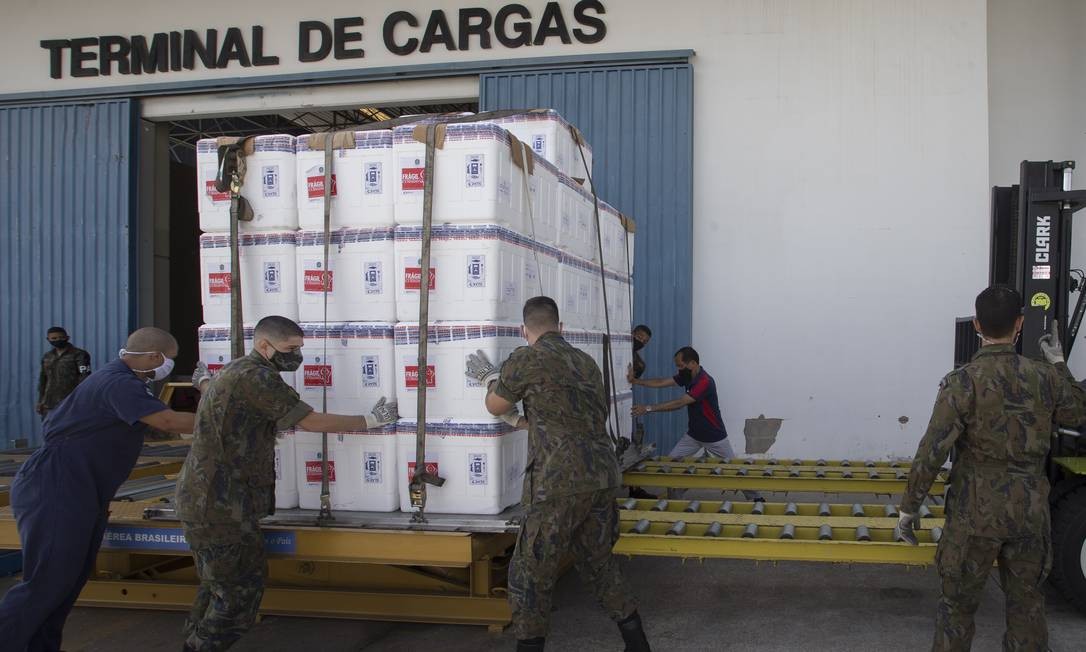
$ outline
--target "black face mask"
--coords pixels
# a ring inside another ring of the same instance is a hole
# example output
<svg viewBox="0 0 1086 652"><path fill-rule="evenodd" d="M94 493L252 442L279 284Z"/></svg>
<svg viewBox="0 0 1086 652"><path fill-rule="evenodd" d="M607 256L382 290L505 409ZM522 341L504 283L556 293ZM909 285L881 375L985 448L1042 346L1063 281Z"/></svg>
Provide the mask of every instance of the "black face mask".
<svg viewBox="0 0 1086 652"><path fill-rule="evenodd" d="M67 348L69 341L68 339L62 339L60 340L49 340L49 343L54 347L58 349L62 349Z"/></svg>
<svg viewBox="0 0 1086 652"><path fill-rule="evenodd" d="M275 367L280 371L285 372L292 372L297 370L301 365L303 360L303 356L300 351L288 352L281 352L276 349L270 360Z"/></svg>
<svg viewBox="0 0 1086 652"><path fill-rule="evenodd" d="M692 379L693 375L691 370L684 368L678 372L679 383L684 386L689 385Z"/></svg>
<svg viewBox="0 0 1086 652"><path fill-rule="evenodd" d="M643 348L645 344L641 340L635 339L633 341L633 350L635 351L639 351Z"/></svg>

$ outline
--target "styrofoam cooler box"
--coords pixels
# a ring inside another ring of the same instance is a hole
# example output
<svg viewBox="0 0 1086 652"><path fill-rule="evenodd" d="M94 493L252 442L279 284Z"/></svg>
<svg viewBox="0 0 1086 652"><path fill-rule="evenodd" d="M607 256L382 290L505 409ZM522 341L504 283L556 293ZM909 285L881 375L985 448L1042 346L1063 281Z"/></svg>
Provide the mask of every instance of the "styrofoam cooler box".
<svg viewBox="0 0 1086 652"><path fill-rule="evenodd" d="M612 374L614 385L613 390L619 392L631 392L631 386L627 379L627 369L632 363L633 357L632 338L629 327L624 331L612 331L610 336L611 346Z"/></svg>
<svg viewBox="0 0 1086 652"><path fill-rule="evenodd" d="M561 272L560 313L563 323L571 327L581 329L602 329L604 325L603 314L602 278L598 267L582 259L567 254L562 257Z"/></svg>
<svg viewBox="0 0 1086 652"><path fill-rule="evenodd" d="M607 270L624 275L631 270L633 263L632 250L627 261L627 249L632 247L628 242L627 236L633 237L632 234L627 234L625 219L612 205L600 201L600 213L602 232L602 242L604 254L604 265Z"/></svg>
<svg viewBox="0 0 1086 652"><path fill-rule="evenodd" d="M617 436L627 439L632 439L633 419L631 412L633 405L633 397L632 392L627 391L620 392L613 396L610 406L609 423Z"/></svg>
<svg viewBox="0 0 1086 652"><path fill-rule="evenodd" d="M299 497L296 468L295 431L291 429L277 433L274 451L275 490L275 509L290 509L299 507Z"/></svg>
<svg viewBox="0 0 1086 652"><path fill-rule="evenodd" d="M212 375L216 373L232 359L230 348L230 324L206 324L198 327L198 349L199 359L205 363ZM254 327L251 323L243 326L244 334L244 348L247 353L251 351L254 344L253 333ZM296 388L296 372L281 372L281 377L291 388Z"/></svg>
<svg viewBox="0 0 1086 652"><path fill-rule="evenodd" d="M328 263L331 282L327 300L327 320L336 322L359 321L392 321L396 320L393 240L394 230L391 226L372 228L345 228L330 233ZM298 314L301 321L324 321L324 287L322 271L324 263L324 232L320 230L298 232L297 262Z"/></svg>
<svg viewBox="0 0 1086 652"><path fill-rule="evenodd" d="M525 228L526 196L521 168L513 163L510 138L507 132L497 125L482 123L447 124L444 146L435 151L433 209L433 223L496 223L523 234ZM393 153L396 170L394 182L395 194L395 219L398 224L421 224L423 216L425 145L414 138L415 125L396 127L393 136Z"/></svg>
<svg viewBox="0 0 1086 652"><path fill-rule="evenodd" d="M277 315L296 320L298 316L298 304L296 270L296 231L239 234L239 253L241 268L241 289L244 320L254 322L269 315ZM208 323L228 323L230 319L230 298L231 268L229 234L203 234L200 238L201 284L204 321Z"/></svg>
<svg viewBox="0 0 1086 652"><path fill-rule="evenodd" d="M430 472L445 479L443 487L427 486L426 511L433 513L496 514L521 500L528 442L527 430L514 430L503 422L472 423L468 422L426 423L426 452L425 463ZM399 504L401 511L413 511L410 499L410 481L416 467L416 421L402 419L398 424L398 448Z"/></svg>
<svg viewBox="0 0 1086 652"><path fill-rule="evenodd" d="M496 225L458 225L433 226L431 233L429 316L432 321L466 321L487 320L520 322L524 301L533 296L555 293L560 287L560 252L555 248L535 242L507 228ZM400 321L418 321L419 293L421 286L421 227L401 226L395 230L396 313Z"/></svg>
<svg viewBox="0 0 1086 652"><path fill-rule="evenodd" d="M562 174L559 178L559 217L557 243L560 249L575 256L591 260L598 258L598 249L594 222L595 218L592 194L574 180Z"/></svg>
<svg viewBox="0 0 1086 652"><path fill-rule="evenodd" d="M468 356L481 350L497 368L518 347L526 344L520 333L519 324L484 322L447 322L429 324L428 336L426 381L427 387L426 420L453 419L478 422L491 422L497 419L485 409L486 388L480 383L465 376ZM402 322L395 325L396 355L396 386L401 416L417 418L416 404L419 381L418 348L419 329L417 323Z"/></svg>
<svg viewBox="0 0 1086 652"><path fill-rule="evenodd" d="M354 146L333 151L332 196L330 219L331 228L392 226L394 222L394 210L392 130L354 131ZM325 153L323 149L310 149L311 135L301 135L296 138L297 163L296 168L297 205L299 226L304 229L324 229L324 177Z"/></svg>
<svg viewBox="0 0 1086 652"><path fill-rule="evenodd" d="M559 180L562 175L554 165L542 158L534 155L534 168L528 178L530 201L526 208L524 234L537 242L558 247L558 226L562 203L563 188Z"/></svg>
<svg viewBox="0 0 1086 652"><path fill-rule="evenodd" d="M567 176L586 179L585 167L580 152L572 134L572 126L556 111L551 109L529 111L488 121L500 125L518 138L529 145L535 153L552 163ZM584 157L588 164L588 170L592 170L592 148L585 142L584 147Z"/></svg>
<svg viewBox="0 0 1086 652"><path fill-rule="evenodd" d="M253 220L239 222L239 229L246 231L288 230L298 228L297 202L295 187L295 138L289 135L278 134L253 137L253 152L245 157L246 168L241 193L253 209ZM218 165L218 141L214 137L197 141L197 187L200 227L203 232L227 232L230 228L230 193L217 191L214 186Z"/></svg>
<svg viewBox="0 0 1086 652"><path fill-rule="evenodd" d="M630 304L632 296L630 284L624 281L616 274L608 271L605 284L606 290L607 311L610 318L610 328L612 332L626 333L632 329L632 318L630 310Z"/></svg>
<svg viewBox="0 0 1086 652"><path fill-rule="evenodd" d="M326 329L323 323L302 322L302 328L306 339L302 352L304 359L298 374L298 391L305 401L319 410L337 414L355 415L369 413L373 405L382 397L392 402L397 396L394 371L395 356L393 324L382 322L329 323ZM327 408L323 409L322 395L327 389Z"/></svg>
<svg viewBox="0 0 1086 652"><path fill-rule="evenodd" d="M397 433L394 424L381 429L356 432L328 433L329 490L332 510L394 512L399 506L397 462ZM320 433L298 431L295 437L296 461L294 466L299 494L299 506L304 509L320 509L322 438Z"/></svg>

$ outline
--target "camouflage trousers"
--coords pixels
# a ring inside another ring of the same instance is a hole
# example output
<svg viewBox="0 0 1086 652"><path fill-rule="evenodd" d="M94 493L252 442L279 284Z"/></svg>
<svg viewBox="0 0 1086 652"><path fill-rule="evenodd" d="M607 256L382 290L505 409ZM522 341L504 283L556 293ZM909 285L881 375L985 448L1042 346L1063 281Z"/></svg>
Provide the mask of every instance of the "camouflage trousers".
<svg viewBox="0 0 1086 652"><path fill-rule="evenodd" d="M597 600L611 618L617 621L627 618L636 610L637 605L622 577L618 564L611 551L619 533L619 519L612 489L553 498L529 505L520 530L509 569L508 585L513 627L518 640L546 636L552 601L552 594L564 558L571 554L577 570L593 591Z"/></svg>
<svg viewBox="0 0 1086 652"><path fill-rule="evenodd" d="M195 568L200 581L197 595L184 627L187 649L206 651L225 650L235 643L254 623L262 599L267 566L265 558L263 536L256 519L238 524L216 524L182 522L184 532L193 554Z"/></svg>
<svg viewBox="0 0 1086 652"><path fill-rule="evenodd" d="M1006 630L1003 640L1003 649L1007 651L1048 651L1048 633L1042 584L1047 576L1051 564L1050 543L1046 536L1006 539L971 536L948 522L945 533L938 546L936 562L942 581L942 595L937 612L933 651L969 651L975 630L974 616L979 604L980 597L994 563L998 562L1000 581L1006 600Z"/></svg>

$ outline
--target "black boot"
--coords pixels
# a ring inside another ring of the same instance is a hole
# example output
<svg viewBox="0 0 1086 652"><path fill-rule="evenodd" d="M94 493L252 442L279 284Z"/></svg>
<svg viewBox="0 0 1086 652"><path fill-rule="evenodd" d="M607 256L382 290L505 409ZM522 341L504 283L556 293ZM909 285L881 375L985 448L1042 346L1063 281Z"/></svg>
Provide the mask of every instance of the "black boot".
<svg viewBox="0 0 1086 652"><path fill-rule="evenodd" d="M625 652L652 652L642 627L642 623L639 615L636 611L627 618L617 623L623 639L626 645Z"/></svg>
<svg viewBox="0 0 1086 652"><path fill-rule="evenodd" d="M543 652L545 643L545 637L537 637L530 639L518 640L516 650L518 652Z"/></svg>

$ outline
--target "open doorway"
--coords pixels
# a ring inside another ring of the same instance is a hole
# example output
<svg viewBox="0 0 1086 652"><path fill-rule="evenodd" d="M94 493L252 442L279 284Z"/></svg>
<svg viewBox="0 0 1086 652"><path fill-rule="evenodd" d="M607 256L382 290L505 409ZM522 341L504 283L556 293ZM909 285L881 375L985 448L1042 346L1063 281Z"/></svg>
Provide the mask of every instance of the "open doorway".
<svg viewBox="0 0 1086 652"><path fill-rule="evenodd" d="M141 325L151 324L167 329L177 337L181 346L176 365L181 375L194 368L198 355L197 329L204 323L199 278L200 260L196 157L196 144L200 139L227 136L239 137L263 134L284 134L297 135L348 129L355 126L417 114L478 111L478 101L394 105L321 110L305 109L253 115L209 116L144 123L145 139L153 140L154 166L141 165L141 216L148 233L153 233L153 260L140 261Z"/></svg>

